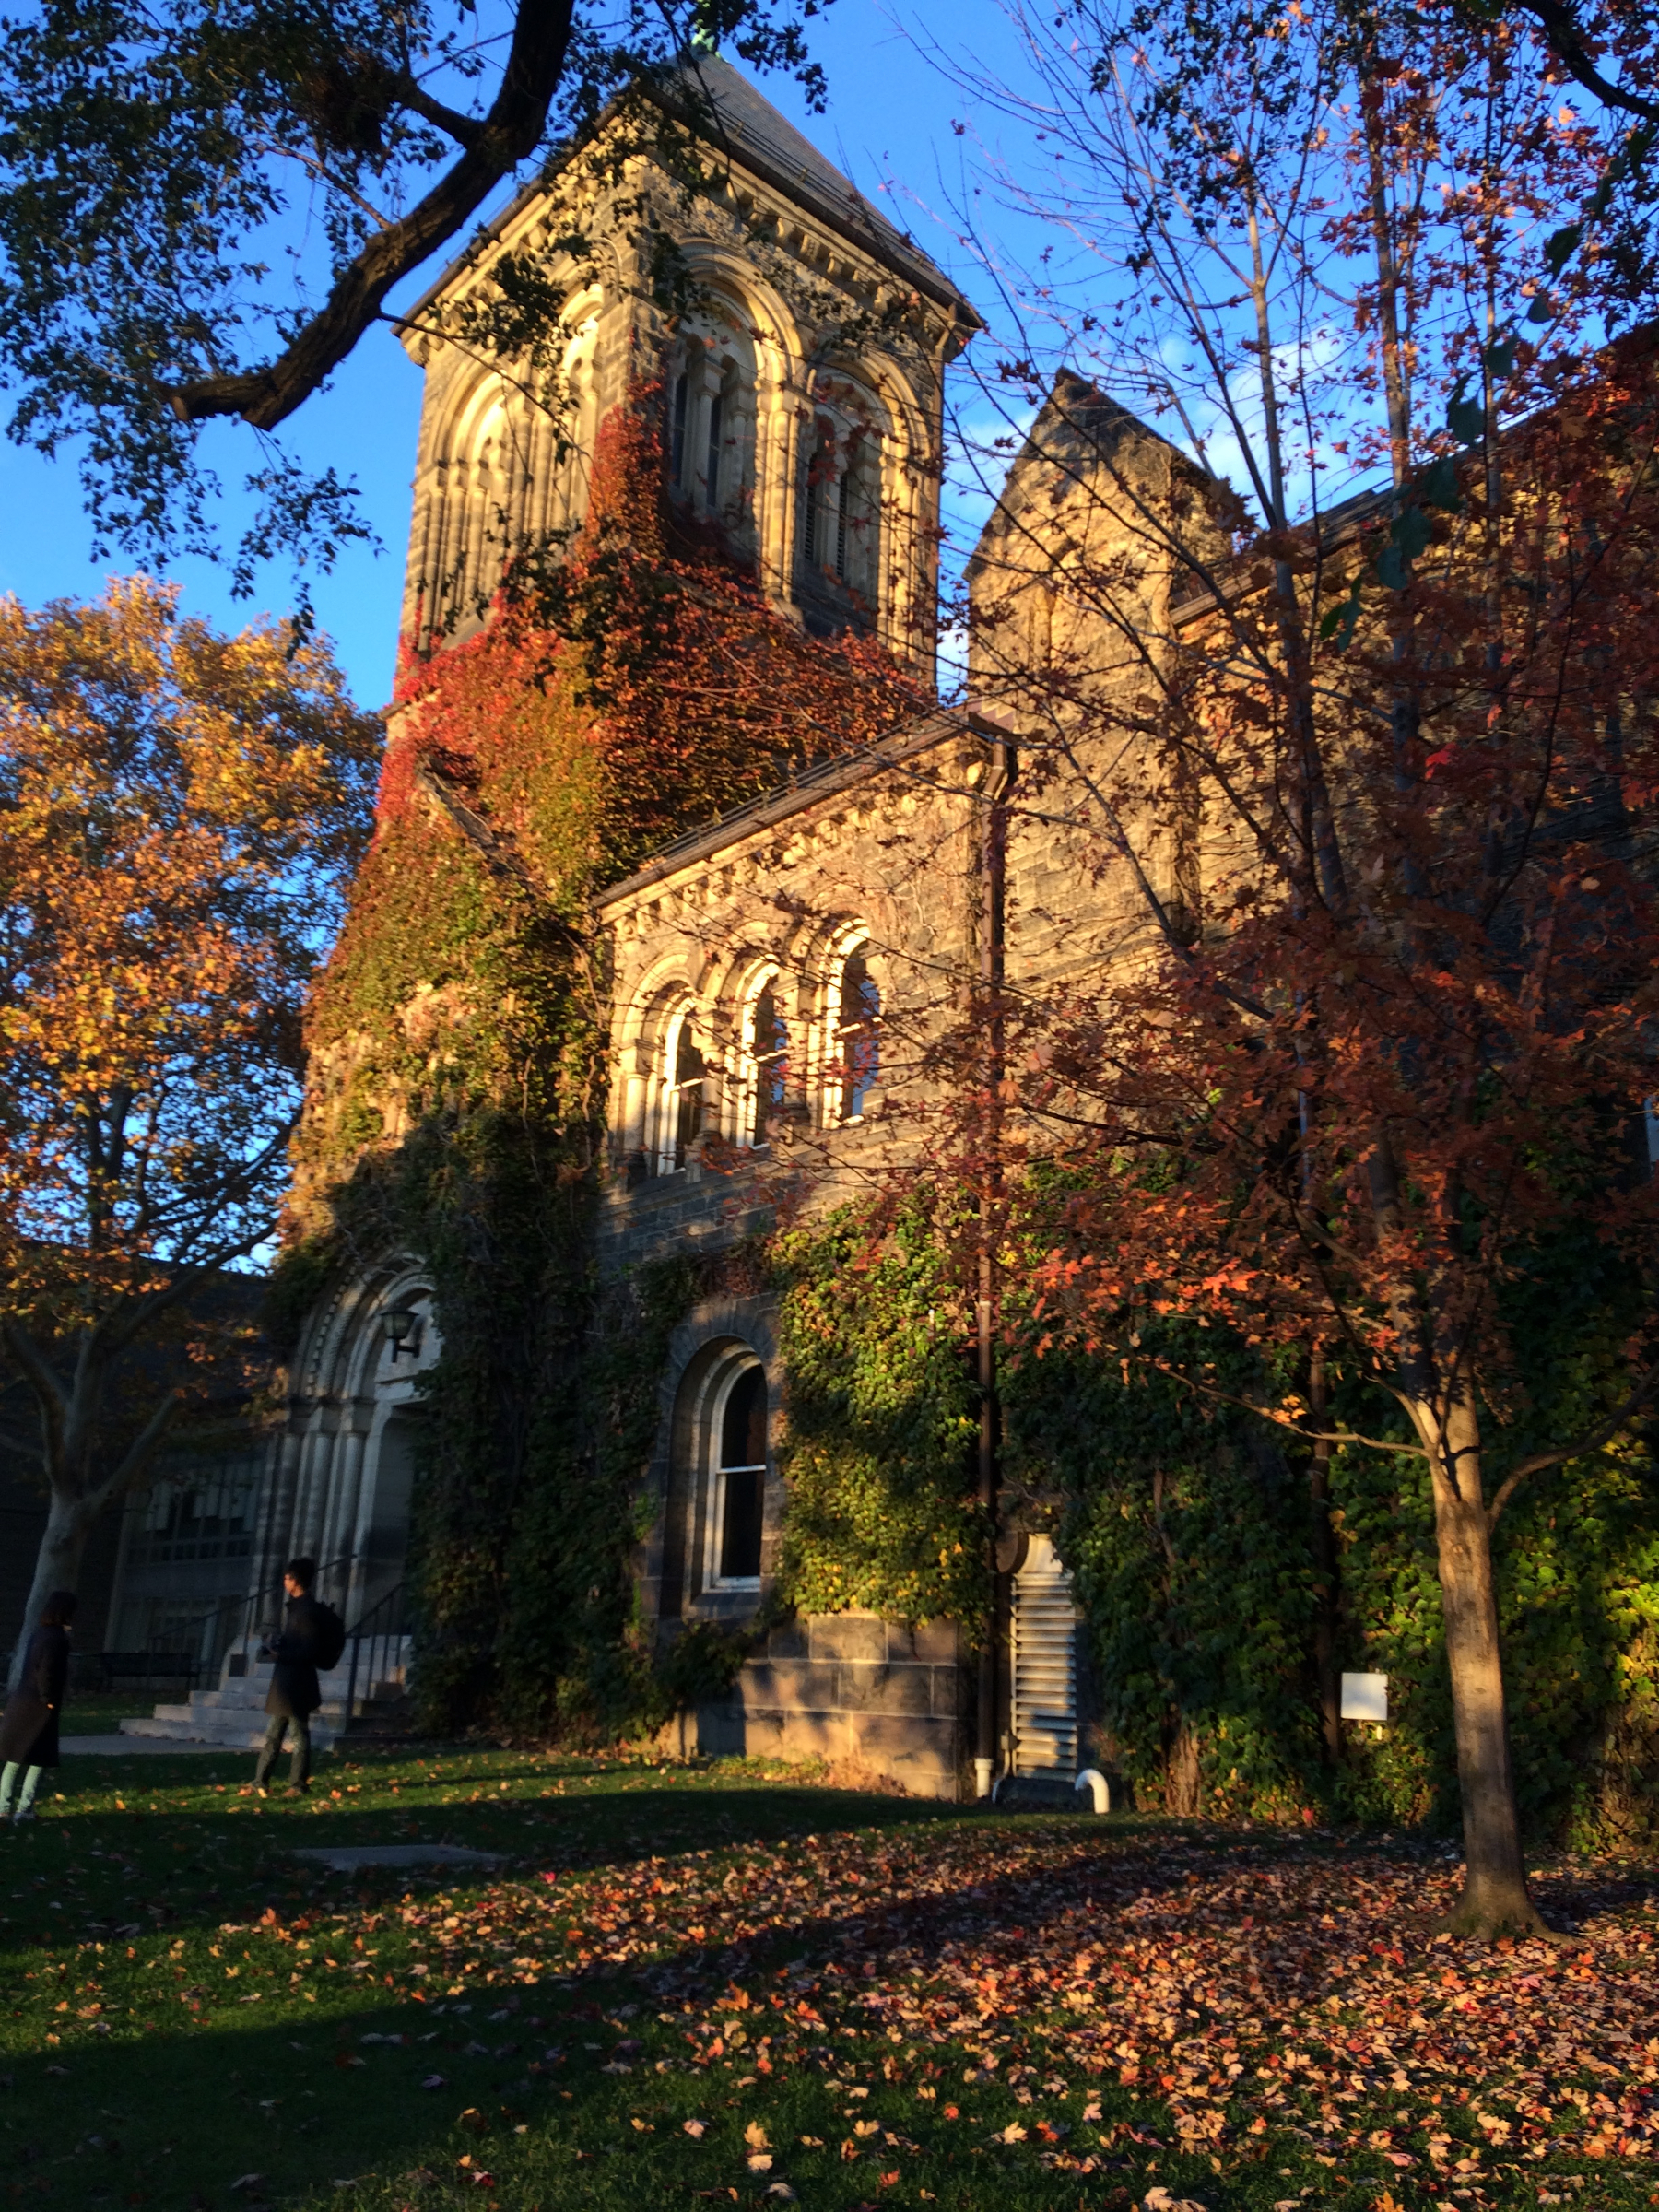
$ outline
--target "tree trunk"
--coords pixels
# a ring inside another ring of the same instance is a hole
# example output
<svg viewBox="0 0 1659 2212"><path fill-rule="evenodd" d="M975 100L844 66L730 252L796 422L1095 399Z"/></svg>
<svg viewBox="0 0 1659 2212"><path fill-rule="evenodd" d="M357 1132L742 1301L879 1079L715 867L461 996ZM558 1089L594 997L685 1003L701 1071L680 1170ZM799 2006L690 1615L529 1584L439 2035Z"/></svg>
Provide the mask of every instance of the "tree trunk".
<svg viewBox="0 0 1659 2212"><path fill-rule="evenodd" d="M1447 1656L1450 1674L1465 1849L1465 1888L1444 1924L1452 1932L1486 1936L1547 1934L1527 1893L1507 1729L1490 1532L1481 1489L1478 1430L1473 1406L1459 1406L1430 1456Z"/></svg>
<svg viewBox="0 0 1659 2212"><path fill-rule="evenodd" d="M52 1494L47 1524L42 1536L21 1628L13 1653L7 1689L16 1688L20 1677L27 1643L49 1596L56 1590L76 1590L87 1535L94 1517L83 1500L54 1490Z"/></svg>

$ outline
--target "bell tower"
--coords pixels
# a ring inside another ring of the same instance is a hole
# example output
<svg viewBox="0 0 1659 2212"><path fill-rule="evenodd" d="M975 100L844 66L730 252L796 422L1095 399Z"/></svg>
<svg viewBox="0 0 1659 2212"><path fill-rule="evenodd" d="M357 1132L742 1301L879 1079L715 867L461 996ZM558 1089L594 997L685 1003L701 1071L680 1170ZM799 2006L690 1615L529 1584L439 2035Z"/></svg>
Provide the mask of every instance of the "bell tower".
<svg viewBox="0 0 1659 2212"><path fill-rule="evenodd" d="M715 534L771 599L815 634L870 628L902 656L931 660L935 640L943 370L978 325L972 310L946 277L726 62L700 53L665 86L636 88L606 112L589 143L519 195L407 314L402 341L426 371L404 611L405 635L425 641L474 629L512 559L565 545L582 528L597 426L642 377L660 392L666 500L691 531ZM532 297L542 311L522 349L512 345L517 303Z"/></svg>

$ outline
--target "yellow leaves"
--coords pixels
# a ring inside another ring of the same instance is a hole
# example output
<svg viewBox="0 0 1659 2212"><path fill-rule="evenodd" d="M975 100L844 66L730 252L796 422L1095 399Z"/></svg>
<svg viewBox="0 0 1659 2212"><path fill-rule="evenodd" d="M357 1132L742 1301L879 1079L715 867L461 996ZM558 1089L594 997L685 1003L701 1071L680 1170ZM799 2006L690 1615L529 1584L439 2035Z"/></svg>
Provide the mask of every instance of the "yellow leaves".
<svg viewBox="0 0 1659 2212"><path fill-rule="evenodd" d="M268 1213L280 1140L297 1095L302 1001L363 832L379 725L353 709L324 651L312 646L288 658L285 634L266 624L228 640L177 616L177 593L142 577L114 580L96 605L57 602L35 613L0 600L0 770L9 803L0 817L0 888L10 967L0 980L0 1083L14 1107L0 1155L0 1192L16 1230L70 1253L97 1217L104 1250L176 1249L183 1218L214 1219L232 1245L248 1224L217 1206L261 1156L273 1165L243 1195Z"/></svg>

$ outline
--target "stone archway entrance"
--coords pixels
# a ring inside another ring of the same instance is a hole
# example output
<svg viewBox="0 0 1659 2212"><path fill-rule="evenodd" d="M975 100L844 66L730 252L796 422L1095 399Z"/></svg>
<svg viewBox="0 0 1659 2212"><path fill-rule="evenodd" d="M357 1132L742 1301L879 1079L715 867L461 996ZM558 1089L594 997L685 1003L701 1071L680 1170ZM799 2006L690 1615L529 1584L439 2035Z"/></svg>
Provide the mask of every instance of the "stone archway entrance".
<svg viewBox="0 0 1659 2212"><path fill-rule="evenodd" d="M253 1746L261 1739L269 1666L258 1658L260 1645L280 1618L283 1568L295 1556L308 1555L319 1562L317 1594L340 1613L353 1640L340 1666L323 1680L324 1704L313 1727L313 1742L324 1748L348 1721L347 1704L400 1692L406 1681L408 1641L399 1597L406 1564L417 1441L420 1424L419 1382L441 1349L425 1272L406 1261L343 1286L314 1315L291 1368L288 1417L259 1509L257 1550L241 1633L232 1642L218 1688L195 1692L187 1705L158 1707L154 1718L123 1724L127 1733Z"/></svg>

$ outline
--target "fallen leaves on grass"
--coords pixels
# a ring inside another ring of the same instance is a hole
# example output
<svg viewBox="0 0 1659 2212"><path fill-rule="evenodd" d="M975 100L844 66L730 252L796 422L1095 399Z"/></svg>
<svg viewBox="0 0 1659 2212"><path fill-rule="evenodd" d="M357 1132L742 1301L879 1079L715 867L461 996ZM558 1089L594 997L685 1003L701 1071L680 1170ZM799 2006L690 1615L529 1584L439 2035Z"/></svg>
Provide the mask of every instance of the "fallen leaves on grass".
<svg viewBox="0 0 1659 2212"><path fill-rule="evenodd" d="M1209 2155L1266 2129L1295 2128L1324 2156L1366 2150L1393 2168L1469 2174L1486 2155L1648 2159L1659 2146L1659 1922L1637 1886L1553 1877L1536 1885L1547 1912L1581 1924L1571 1944L1470 1945L1425 1932L1453 1897L1459 1874L1446 1860L1368 1847L1324 1853L1276 1840L1227 1843L1119 1838L1069 1825L1017 1832L983 1827L857 1834L646 1861L560 1878L558 1909L542 1881L496 1884L472 1902L409 1900L400 1919L459 1981L489 1951L504 1962L483 1980L534 1979L554 1951L561 1975L642 1971L662 1997L724 1977L726 1994L687 2010L685 2064L695 2071L725 2062L823 2065L831 2035L967 2048L969 2082L1006 2084L1023 2102L1109 2080L1146 2100L1146 2120L1104 2138ZM779 1988L742 1983L760 1947L781 1938L807 1954ZM1058 2147L1060 2130L1041 2125L1025 2156L1090 2171L1093 2162ZM999 2053L1015 2030L1041 2038L1048 2066L1006 2066ZM1018 2122L998 2136L1010 2147L1030 2140Z"/></svg>

